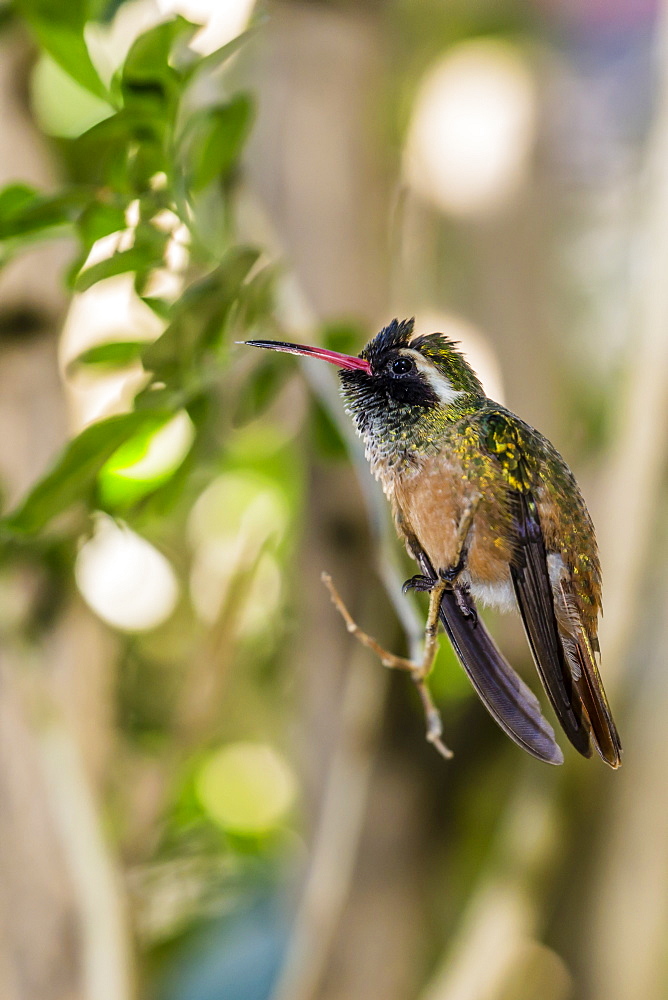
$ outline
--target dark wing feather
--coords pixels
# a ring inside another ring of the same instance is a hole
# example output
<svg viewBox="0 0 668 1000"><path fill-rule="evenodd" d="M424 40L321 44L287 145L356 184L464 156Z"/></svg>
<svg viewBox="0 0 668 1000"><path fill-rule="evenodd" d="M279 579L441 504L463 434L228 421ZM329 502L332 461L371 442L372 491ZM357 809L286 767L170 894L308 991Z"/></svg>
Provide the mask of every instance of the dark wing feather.
<svg viewBox="0 0 668 1000"><path fill-rule="evenodd" d="M463 616L453 591L445 591L441 602L440 617L454 649L473 686L490 714L511 739L534 757L551 764L563 764L563 753L556 742L553 729L542 715L538 700L501 654L481 620ZM467 595L467 603L472 606L472 599Z"/></svg>
<svg viewBox="0 0 668 1000"><path fill-rule="evenodd" d="M560 636L542 531L535 502L530 492L512 491L512 503L516 529L516 550L511 567L512 580L525 630L535 663L548 696L563 728L570 741L580 753L587 757L591 755L590 726L581 697L576 690L572 672L566 657Z"/></svg>
<svg viewBox="0 0 668 1000"><path fill-rule="evenodd" d="M445 591L441 602L440 617L455 652L479 697L491 715L507 735L523 749L538 759L551 764L563 764L563 754L555 739L554 730L542 715L538 700L501 654L481 620L474 615L467 617L463 614L454 591ZM414 555L426 576L435 581L436 575L428 558L414 538L408 542ZM467 593L466 602L473 612L475 608L472 598Z"/></svg>

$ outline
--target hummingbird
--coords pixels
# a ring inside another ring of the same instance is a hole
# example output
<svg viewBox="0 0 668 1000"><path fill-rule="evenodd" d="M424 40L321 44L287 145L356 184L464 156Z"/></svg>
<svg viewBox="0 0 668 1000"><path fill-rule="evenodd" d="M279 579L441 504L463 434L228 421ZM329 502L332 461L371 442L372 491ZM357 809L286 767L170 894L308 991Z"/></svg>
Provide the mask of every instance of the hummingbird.
<svg viewBox="0 0 668 1000"><path fill-rule="evenodd" d="M248 345L320 359L338 366L343 402L364 445L366 458L391 505L397 532L421 570L403 586L431 593L427 635L433 654L439 618L460 662L485 707L508 736L531 755L547 763L562 764L564 757L536 697L500 652L477 611L476 601L503 611L518 608L539 677L564 733L579 753L588 758L594 748L612 769L621 765L621 744L599 673L598 619L601 609L601 573L593 524L574 476L557 450L545 437L506 408L488 398L474 370L452 340L442 333L416 334L414 320L392 320L354 357L320 348L265 340L246 341Z"/></svg>

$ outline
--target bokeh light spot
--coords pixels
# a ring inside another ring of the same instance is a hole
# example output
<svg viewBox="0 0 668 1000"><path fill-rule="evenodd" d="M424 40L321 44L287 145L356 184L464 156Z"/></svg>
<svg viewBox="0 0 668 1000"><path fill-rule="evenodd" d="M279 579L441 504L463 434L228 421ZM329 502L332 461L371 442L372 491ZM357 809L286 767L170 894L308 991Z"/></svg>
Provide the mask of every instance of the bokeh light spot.
<svg viewBox="0 0 668 1000"><path fill-rule="evenodd" d="M150 543L126 527L118 525L110 518L100 514L93 537L83 545L78 555L75 568L76 582L83 597L94 612L107 623L121 630L132 632L152 629L167 619L174 609L178 598L178 586L175 574L168 560Z"/></svg>
<svg viewBox="0 0 668 1000"><path fill-rule="evenodd" d="M240 742L220 748L204 763L197 777L196 786L198 797L207 813L221 826L228 831L248 835L256 835L269 832L282 821L295 799L297 784L293 772L281 756L268 745L248 742Z"/></svg>
<svg viewBox="0 0 668 1000"><path fill-rule="evenodd" d="M255 0L157 0L157 4L162 13L170 15L180 14L195 23L205 25L190 42L191 48L202 55L209 54L239 35L247 26L255 4Z"/></svg>
<svg viewBox="0 0 668 1000"><path fill-rule="evenodd" d="M532 76L520 49L507 43L489 40L473 40L458 44L427 73L417 93L406 144L404 166L407 182L422 196L446 212L459 215L473 215L499 207L516 191L525 174L534 137L536 97Z"/></svg>
<svg viewBox="0 0 668 1000"><path fill-rule="evenodd" d="M200 496L194 505L189 519L188 532L192 546L211 543L212 538L251 538L265 541L271 537L280 537L287 527L288 511L285 497L268 478L252 473L240 472L230 472L217 477Z"/></svg>
<svg viewBox="0 0 668 1000"><path fill-rule="evenodd" d="M219 476L200 496L194 505L188 523L189 540L194 549L190 585L192 602L198 616L209 624L215 621L236 580L255 563L266 545L280 541L286 530L289 516L286 497L270 480L254 473L230 472ZM259 559L249 593L238 624L240 633L250 636L265 631L280 602L280 571L273 556L265 551Z"/></svg>

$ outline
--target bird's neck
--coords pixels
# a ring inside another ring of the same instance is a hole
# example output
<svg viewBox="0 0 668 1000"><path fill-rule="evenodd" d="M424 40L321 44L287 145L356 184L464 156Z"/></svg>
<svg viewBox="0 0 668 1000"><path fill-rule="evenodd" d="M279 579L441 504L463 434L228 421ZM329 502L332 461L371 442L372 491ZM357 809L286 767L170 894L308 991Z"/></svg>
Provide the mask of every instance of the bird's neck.
<svg viewBox="0 0 668 1000"><path fill-rule="evenodd" d="M358 433L364 443L366 457L376 478L380 478L385 486L397 475L404 475L419 471L423 459L442 450L452 432L456 432L456 424L464 417L478 410L485 400L479 397L468 395L458 400L456 405L423 407L402 404L388 398L371 401L357 407L352 399L348 401L347 411L352 418Z"/></svg>

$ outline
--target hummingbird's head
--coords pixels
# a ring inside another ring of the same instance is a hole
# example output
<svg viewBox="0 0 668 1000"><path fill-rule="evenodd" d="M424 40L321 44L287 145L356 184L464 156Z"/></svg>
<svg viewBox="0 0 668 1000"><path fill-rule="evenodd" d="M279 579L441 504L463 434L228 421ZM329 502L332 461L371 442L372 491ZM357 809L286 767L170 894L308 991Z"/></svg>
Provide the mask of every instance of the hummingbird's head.
<svg viewBox="0 0 668 1000"><path fill-rule="evenodd" d="M369 371L343 370L340 375L345 398L359 390L377 395L387 404L411 405L421 408L458 406L470 397L478 398L484 395L482 386L474 371L452 341L442 333L415 335L414 319L399 321L395 319L369 342L360 354L360 358L369 362Z"/></svg>
<svg viewBox="0 0 668 1000"><path fill-rule="evenodd" d="M369 342L357 357L341 354L321 348L274 341L254 340L245 344L325 360L339 367L343 394L350 404L359 396L368 401L375 397L387 405L412 406L420 408L449 407L485 395L482 386L474 371L452 341L442 333L414 335L414 319L399 321L395 319Z"/></svg>
<svg viewBox="0 0 668 1000"><path fill-rule="evenodd" d="M248 341L247 344L326 360L340 368L341 387L346 407L367 447L367 453L374 466L379 460L392 464L408 453L435 444L444 425L475 409L484 395L482 386L475 373L453 342L440 332L415 336L413 319L400 321L395 319L367 344L357 358L319 348L271 341Z"/></svg>

